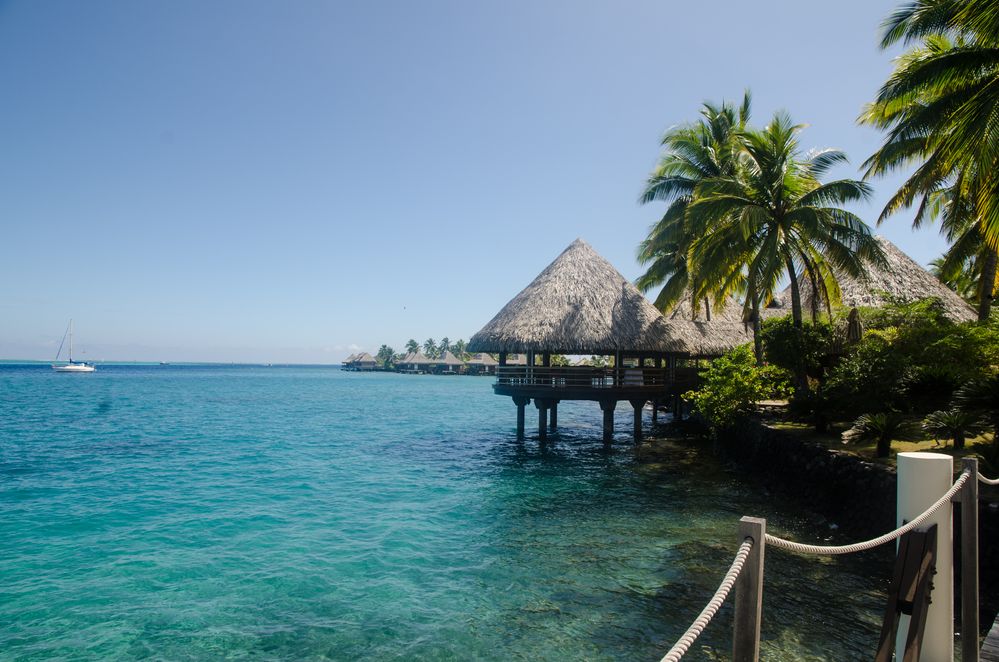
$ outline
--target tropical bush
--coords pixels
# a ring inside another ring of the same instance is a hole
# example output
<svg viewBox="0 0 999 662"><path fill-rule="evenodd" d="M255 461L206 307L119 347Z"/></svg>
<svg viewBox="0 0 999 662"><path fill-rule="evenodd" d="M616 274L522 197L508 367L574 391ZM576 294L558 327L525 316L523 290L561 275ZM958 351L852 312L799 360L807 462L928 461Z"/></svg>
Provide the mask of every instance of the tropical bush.
<svg viewBox="0 0 999 662"><path fill-rule="evenodd" d="M899 412L882 412L871 414L864 414L857 418L852 427L844 432L842 436L844 443L861 443L875 440L877 457L884 458L889 457L891 440L906 440L914 437L915 429L910 420Z"/></svg>
<svg viewBox="0 0 999 662"><path fill-rule="evenodd" d="M701 383L699 389L686 392L683 397L693 404L694 411L702 417L714 430L730 427L752 412L757 401L770 398L785 397L789 394L791 375L785 370L776 366L757 365L753 351L748 345L744 345L713 361L707 369L701 373Z"/></svg>
<svg viewBox="0 0 999 662"><path fill-rule="evenodd" d="M937 438L941 437L953 440L953 448L958 449L964 449L966 437L976 435L981 427L981 419L979 414L958 409L934 411L926 417L922 424L923 430Z"/></svg>
<svg viewBox="0 0 999 662"><path fill-rule="evenodd" d="M796 327L790 315L766 320L762 323L762 333L764 348L764 355L766 362L794 373L802 372L812 379L821 379L828 364L833 340L833 326L827 322L817 322Z"/></svg>
<svg viewBox="0 0 999 662"><path fill-rule="evenodd" d="M966 412L979 415L985 418L991 426L993 435L993 444L999 447L999 374L993 374L973 380L960 388L954 396L954 402L959 409Z"/></svg>

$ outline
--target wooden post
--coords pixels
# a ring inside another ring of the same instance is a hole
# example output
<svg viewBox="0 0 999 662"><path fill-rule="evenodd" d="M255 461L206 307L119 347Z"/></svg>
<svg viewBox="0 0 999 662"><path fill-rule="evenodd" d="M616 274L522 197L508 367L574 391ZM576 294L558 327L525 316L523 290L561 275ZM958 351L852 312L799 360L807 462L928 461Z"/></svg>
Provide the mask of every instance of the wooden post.
<svg viewBox="0 0 999 662"><path fill-rule="evenodd" d="M535 398L535 404L538 410L539 416L538 429L539 439L544 442L547 438L547 409L548 403L547 401Z"/></svg>
<svg viewBox="0 0 999 662"><path fill-rule="evenodd" d="M551 433L557 431L558 400L554 400L550 402L549 415L549 425Z"/></svg>
<svg viewBox="0 0 999 662"><path fill-rule="evenodd" d="M506 366L507 360L507 352L500 352L499 355L499 365L502 366Z"/></svg>
<svg viewBox="0 0 999 662"><path fill-rule="evenodd" d="M613 439L614 415L614 410L616 406L616 401L612 400L601 400L600 405L603 412L603 440L605 444L609 444Z"/></svg>
<svg viewBox="0 0 999 662"><path fill-rule="evenodd" d="M514 402L517 407L517 440L522 441L525 437L525 406L530 403L530 398L521 398L513 397Z"/></svg>
<svg viewBox="0 0 999 662"><path fill-rule="evenodd" d="M961 574L961 628L962 658L963 662L978 662L980 653L979 642L979 590L978 525L978 459L973 457L962 458L962 467L971 473L960 493L961 513L961 553L962 557Z"/></svg>
<svg viewBox="0 0 999 662"><path fill-rule="evenodd" d="M738 533L738 542L740 546L747 537L752 538L753 545L735 585L736 592L734 607L733 662L758 662L759 658L764 568L765 528L766 521L759 518L741 517Z"/></svg>
<svg viewBox="0 0 999 662"><path fill-rule="evenodd" d="M642 441L642 418L645 401L643 400L632 400L631 403L634 410L634 426L633 431L634 441L637 443Z"/></svg>

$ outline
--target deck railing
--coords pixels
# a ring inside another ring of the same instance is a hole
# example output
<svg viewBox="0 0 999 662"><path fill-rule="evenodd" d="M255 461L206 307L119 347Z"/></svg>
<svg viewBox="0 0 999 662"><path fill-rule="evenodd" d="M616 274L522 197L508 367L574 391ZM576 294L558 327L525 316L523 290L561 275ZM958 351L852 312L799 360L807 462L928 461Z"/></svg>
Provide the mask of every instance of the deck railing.
<svg viewBox="0 0 999 662"><path fill-rule="evenodd" d="M582 366L560 367L514 366L501 366L496 369L497 383L505 385L560 388L592 388L596 389L648 387L659 388L672 383L669 369L644 367L626 368L599 368Z"/></svg>

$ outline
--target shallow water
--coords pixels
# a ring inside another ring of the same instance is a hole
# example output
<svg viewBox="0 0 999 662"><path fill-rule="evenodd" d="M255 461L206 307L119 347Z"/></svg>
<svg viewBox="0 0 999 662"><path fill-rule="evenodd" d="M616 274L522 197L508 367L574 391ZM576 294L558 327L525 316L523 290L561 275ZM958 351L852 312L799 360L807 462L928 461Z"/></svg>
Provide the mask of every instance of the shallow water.
<svg viewBox="0 0 999 662"><path fill-rule="evenodd" d="M624 405L616 442L609 452L600 444L600 411L593 402L560 405L561 432L545 446L513 440L514 408L508 399L492 396L489 379L346 373L330 368L150 366L103 366L94 375L58 375L45 366L2 366L0 378L0 659L240 659L657 660L704 606L734 555L736 521L744 513L767 517L769 529L804 540L838 540L828 524L794 504L777 500L694 446L676 446L655 462L637 458L629 439ZM768 551L764 607L764 660L867 660L874 649L890 564L885 551L831 560L798 557ZM732 616L726 606L686 659L728 659Z"/></svg>

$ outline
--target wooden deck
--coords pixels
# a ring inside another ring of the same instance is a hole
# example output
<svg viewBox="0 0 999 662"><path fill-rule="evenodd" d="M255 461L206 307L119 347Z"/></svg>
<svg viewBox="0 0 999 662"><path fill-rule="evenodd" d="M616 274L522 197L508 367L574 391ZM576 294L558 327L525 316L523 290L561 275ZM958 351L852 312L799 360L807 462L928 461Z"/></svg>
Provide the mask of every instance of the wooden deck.
<svg viewBox="0 0 999 662"><path fill-rule="evenodd" d="M981 649L980 658L980 662L999 662L999 618L998 616L986 638Z"/></svg>

